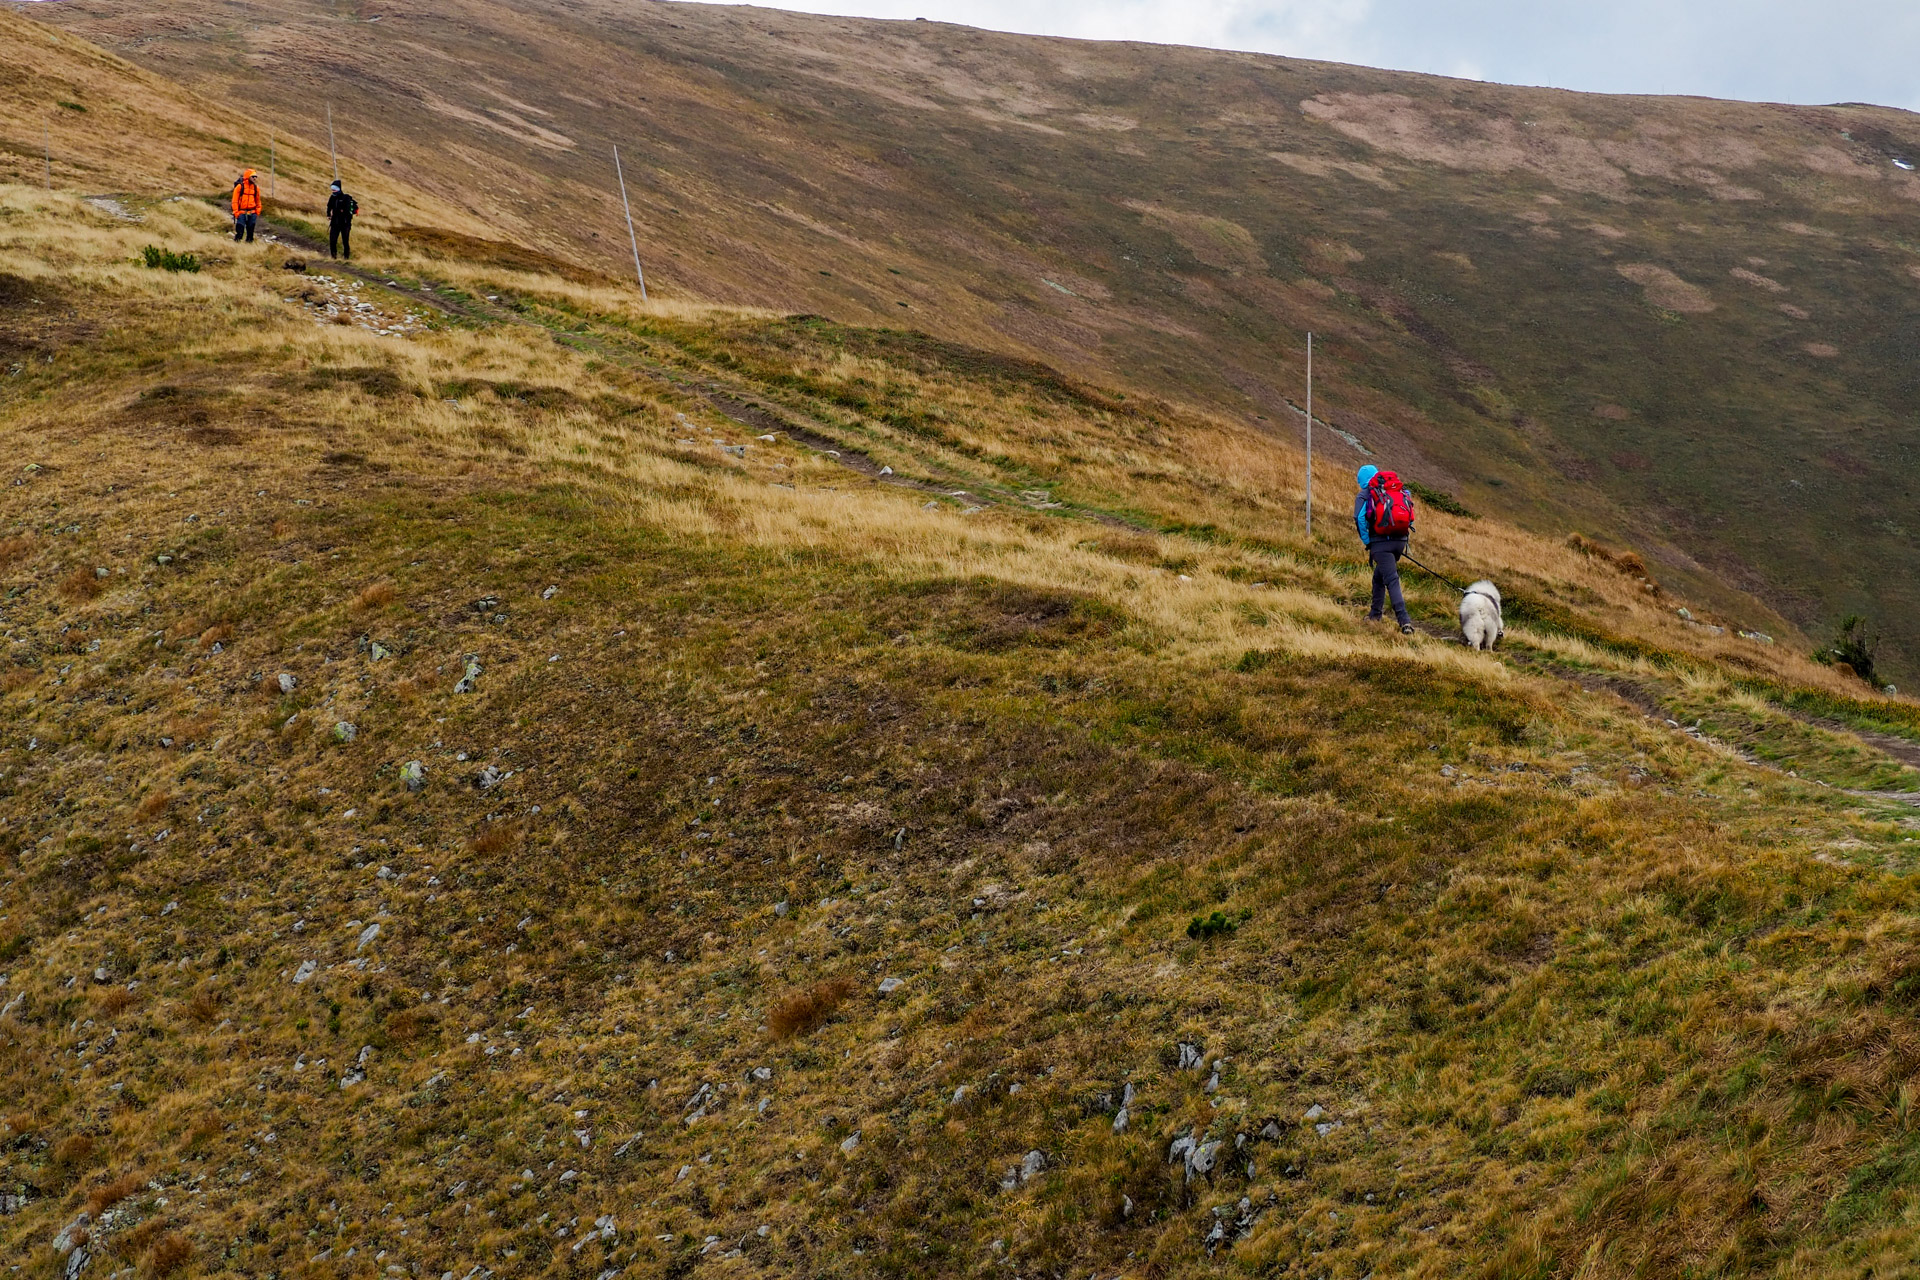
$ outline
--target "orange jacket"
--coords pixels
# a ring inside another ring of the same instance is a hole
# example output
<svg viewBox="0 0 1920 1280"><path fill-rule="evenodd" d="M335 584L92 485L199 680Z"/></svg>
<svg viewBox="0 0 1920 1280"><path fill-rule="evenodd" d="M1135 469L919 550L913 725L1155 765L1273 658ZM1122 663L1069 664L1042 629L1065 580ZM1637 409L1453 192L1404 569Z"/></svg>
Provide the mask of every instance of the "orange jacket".
<svg viewBox="0 0 1920 1280"><path fill-rule="evenodd" d="M258 214L263 209L255 171L248 169L234 185L231 203L232 214L237 217L246 214Z"/></svg>

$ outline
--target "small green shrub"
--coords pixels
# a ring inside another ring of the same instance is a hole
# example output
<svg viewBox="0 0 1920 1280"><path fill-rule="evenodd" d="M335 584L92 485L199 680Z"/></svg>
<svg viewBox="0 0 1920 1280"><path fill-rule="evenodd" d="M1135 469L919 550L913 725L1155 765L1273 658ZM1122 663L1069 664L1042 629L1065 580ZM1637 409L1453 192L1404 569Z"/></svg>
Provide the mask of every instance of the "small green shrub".
<svg viewBox="0 0 1920 1280"><path fill-rule="evenodd" d="M1452 496L1416 481L1408 480L1406 486L1420 501L1438 510L1467 519L1478 519L1477 515Z"/></svg>
<svg viewBox="0 0 1920 1280"><path fill-rule="evenodd" d="M1207 917L1195 916L1186 929L1189 938L1203 941L1222 936L1229 936L1237 930L1238 923L1219 911L1215 911Z"/></svg>
<svg viewBox="0 0 1920 1280"><path fill-rule="evenodd" d="M145 266L150 269L162 269L172 272L184 272L198 273L202 266L196 254L190 253L181 254L153 245L143 247L142 256Z"/></svg>
<svg viewBox="0 0 1920 1280"><path fill-rule="evenodd" d="M1881 683L1875 668L1876 657L1879 635L1868 630L1868 622L1863 616L1851 614L1843 618L1831 649L1817 656L1824 660L1845 664L1864 681L1877 688Z"/></svg>

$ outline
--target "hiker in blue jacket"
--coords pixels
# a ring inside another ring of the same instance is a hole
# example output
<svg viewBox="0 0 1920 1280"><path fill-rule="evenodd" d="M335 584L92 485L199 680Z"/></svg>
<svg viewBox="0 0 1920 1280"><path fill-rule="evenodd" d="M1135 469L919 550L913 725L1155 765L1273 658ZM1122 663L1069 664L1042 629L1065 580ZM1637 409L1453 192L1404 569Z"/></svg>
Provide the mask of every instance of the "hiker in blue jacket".
<svg viewBox="0 0 1920 1280"><path fill-rule="evenodd" d="M1406 522L1405 531L1397 534L1376 532L1374 526L1377 502L1391 499L1388 493L1371 494L1376 477L1381 475L1379 468L1370 464L1358 469L1354 515L1356 529L1373 565L1371 605L1368 621L1382 621L1384 600L1390 599L1402 633L1410 636L1414 631L1404 598L1397 566L1399 558L1407 552L1411 530L1411 501L1400 488L1395 477L1392 493L1405 503Z"/></svg>

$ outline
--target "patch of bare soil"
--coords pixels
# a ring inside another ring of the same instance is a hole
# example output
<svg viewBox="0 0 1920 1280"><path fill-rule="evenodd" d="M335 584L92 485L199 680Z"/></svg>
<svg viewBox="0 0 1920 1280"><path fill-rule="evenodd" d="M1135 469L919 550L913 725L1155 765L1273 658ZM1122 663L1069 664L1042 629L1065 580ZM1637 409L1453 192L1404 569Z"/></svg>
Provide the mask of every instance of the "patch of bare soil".
<svg viewBox="0 0 1920 1280"><path fill-rule="evenodd" d="M1685 314L1712 312L1717 306L1704 290L1682 279L1670 270L1653 263L1621 264L1617 269L1623 277L1643 287L1648 303L1663 309Z"/></svg>

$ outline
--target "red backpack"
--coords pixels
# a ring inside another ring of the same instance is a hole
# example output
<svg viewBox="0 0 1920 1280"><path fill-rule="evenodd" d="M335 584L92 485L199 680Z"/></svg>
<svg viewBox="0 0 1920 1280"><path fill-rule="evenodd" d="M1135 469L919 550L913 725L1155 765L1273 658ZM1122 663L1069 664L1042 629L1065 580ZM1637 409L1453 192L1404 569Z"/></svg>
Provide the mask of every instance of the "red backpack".
<svg viewBox="0 0 1920 1280"><path fill-rule="evenodd" d="M1395 472L1381 470L1368 484L1366 509L1369 530L1374 536L1392 538L1406 537L1411 531L1415 518L1412 500Z"/></svg>

